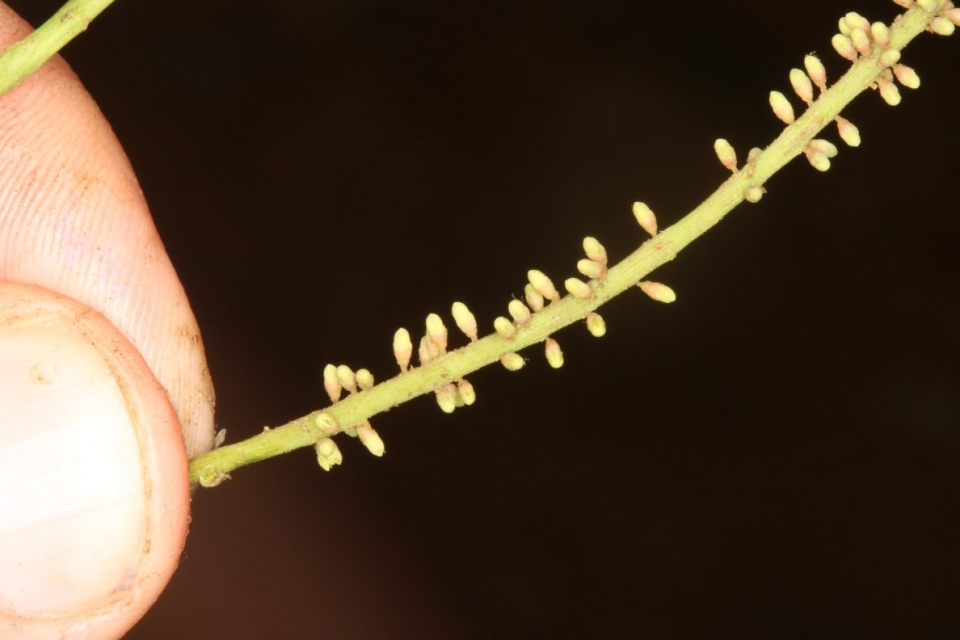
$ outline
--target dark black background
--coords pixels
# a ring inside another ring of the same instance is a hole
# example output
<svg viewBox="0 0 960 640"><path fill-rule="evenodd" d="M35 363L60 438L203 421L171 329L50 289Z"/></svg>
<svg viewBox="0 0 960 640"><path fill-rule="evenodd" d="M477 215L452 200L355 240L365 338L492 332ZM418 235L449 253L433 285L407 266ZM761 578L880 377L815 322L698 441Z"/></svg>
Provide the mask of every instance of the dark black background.
<svg viewBox="0 0 960 640"><path fill-rule="evenodd" d="M616 300L603 311L610 332L598 341L576 326L558 334L568 364L554 372L532 348L522 373L487 369L472 375L478 404L447 417L426 397L373 420L389 451L380 461L346 440L344 466L324 474L306 450L235 472L233 481L195 495L190 536L181 566L159 603L129 635L130 639L179 638L934 638L960 633L960 395L956 100L960 41L925 35L904 53L924 83L893 110L871 92L847 111L865 139L860 149L843 148L825 176L798 160L771 181L760 205L742 207L654 276L678 290L675 305L655 305L639 293ZM727 175L711 151L714 138L727 137L740 152L769 143L781 128L766 104L771 88L790 93L786 75L810 51L820 52L833 79L845 68L828 44L840 14L851 9L888 21L897 9L890 1L725 2L328 0L130 2L113 6L64 52L110 120L129 154L201 325L218 394L218 422L232 443L324 405L319 372L329 362L368 367L382 380L396 371L389 344L398 325L420 330L425 315L463 299L487 328L537 266L558 280L573 274L583 235L596 235L618 259L645 239L630 215L630 202L645 199L667 226L702 200ZM34 24L54 11L56 2L13 2Z"/></svg>

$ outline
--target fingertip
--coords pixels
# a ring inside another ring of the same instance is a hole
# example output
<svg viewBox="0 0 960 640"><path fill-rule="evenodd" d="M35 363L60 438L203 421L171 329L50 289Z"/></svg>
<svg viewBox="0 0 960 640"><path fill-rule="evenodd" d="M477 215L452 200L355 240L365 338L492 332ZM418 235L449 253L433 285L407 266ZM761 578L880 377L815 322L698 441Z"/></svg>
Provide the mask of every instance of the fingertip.
<svg viewBox="0 0 960 640"><path fill-rule="evenodd" d="M163 390L135 348L102 315L75 301L34 286L0 282L0 421L0 486L5 513L0 514L0 638L121 637L153 604L176 568L186 536L189 508L187 460L177 417Z"/></svg>

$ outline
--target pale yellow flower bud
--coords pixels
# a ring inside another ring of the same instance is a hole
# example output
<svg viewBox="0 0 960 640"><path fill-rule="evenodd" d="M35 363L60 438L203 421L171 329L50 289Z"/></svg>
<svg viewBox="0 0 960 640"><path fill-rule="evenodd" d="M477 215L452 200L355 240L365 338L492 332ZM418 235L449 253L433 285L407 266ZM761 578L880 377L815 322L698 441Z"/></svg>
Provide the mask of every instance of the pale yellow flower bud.
<svg viewBox="0 0 960 640"><path fill-rule="evenodd" d="M473 385L465 379L460 379L457 384L457 389L460 397L463 403L468 406L474 404L476 399L475 391Z"/></svg>
<svg viewBox="0 0 960 640"><path fill-rule="evenodd" d="M803 70L795 68L790 71L789 76L792 87L799 98L808 105L812 103L814 94L811 80Z"/></svg>
<svg viewBox="0 0 960 640"><path fill-rule="evenodd" d="M510 339L514 337L516 333L516 327L510 320L499 315L494 321L494 327L498 334L506 339Z"/></svg>
<svg viewBox="0 0 960 640"><path fill-rule="evenodd" d="M595 238L587 236L583 240L583 247L586 254L589 259L602 265L606 265L608 259L606 251L602 244Z"/></svg>
<svg viewBox="0 0 960 640"><path fill-rule="evenodd" d="M880 64L885 67L892 67L900 60L901 54L899 50L893 49L888 49L882 53L879 59Z"/></svg>
<svg viewBox="0 0 960 640"><path fill-rule="evenodd" d="M857 51L849 37L839 33L834 35L831 41L832 46L840 56L850 61L856 61L858 56Z"/></svg>
<svg viewBox="0 0 960 640"><path fill-rule="evenodd" d="M525 299L528 306L533 312L540 311L544 305L544 297L534 288L532 284L527 283L524 289Z"/></svg>
<svg viewBox="0 0 960 640"><path fill-rule="evenodd" d="M385 449L383 441L378 434L372 427L369 421L366 420L356 426L356 431L359 438L362 443L372 455L379 457L383 456Z"/></svg>
<svg viewBox="0 0 960 640"><path fill-rule="evenodd" d="M875 22L870 25L870 34L875 43L881 48L886 48L889 44L890 40L889 27L885 24L881 22Z"/></svg>
<svg viewBox="0 0 960 640"><path fill-rule="evenodd" d="M641 290L653 300L664 303L673 303L676 299L676 294L670 287L664 284L650 281L642 281L637 285Z"/></svg>
<svg viewBox="0 0 960 640"><path fill-rule="evenodd" d="M441 318L438 314L430 313L426 319L426 327L427 335L441 353L447 348L448 332Z"/></svg>
<svg viewBox="0 0 960 640"><path fill-rule="evenodd" d="M591 335L598 338L604 336L606 333L606 327L604 319L598 313L590 313L586 318L586 326Z"/></svg>
<svg viewBox="0 0 960 640"><path fill-rule="evenodd" d="M341 398L342 386L339 381L337 374L337 366L328 363L323 370L323 382L325 390L333 403L337 402Z"/></svg>
<svg viewBox="0 0 960 640"><path fill-rule="evenodd" d="M860 145L861 141L860 134L858 128L845 118L838 116L836 119L838 132L842 140L851 147L856 147Z"/></svg>
<svg viewBox="0 0 960 640"><path fill-rule="evenodd" d="M556 301L560 299L560 295L555 288L551 280L542 272L538 270L530 270L528 273L528 280L539 293L546 299L552 301Z"/></svg>
<svg viewBox="0 0 960 640"><path fill-rule="evenodd" d="M516 323L521 325L525 325L529 323L531 316L529 308L522 302L518 300L512 300L508 305L508 311Z"/></svg>
<svg viewBox="0 0 960 640"><path fill-rule="evenodd" d="M714 144L714 149L717 156L722 165L731 171L737 171L737 160L735 151L731 144L726 139L718 138Z"/></svg>
<svg viewBox="0 0 960 640"><path fill-rule="evenodd" d="M565 288L569 293L575 297L582 299L588 299L593 296L593 292L589 285L576 278L569 278L564 281Z"/></svg>
<svg viewBox="0 0 960 640"><path fill-rule="evenodd" d="M826 71L821 61L815 55L809 54L804 57L804 65L808 75L815 86L816 86L822 91L826 91Z"/></svg>
<svg viewBox="0 0 960 640"><path fill-rule="evenodd" d="M457 388L452 384L447 384L436 391L436 399L439 406L444 413L453 413L457 405Z"/></svg>
<svg viewBox="0 0 960 640"><path fill-rule="evenodd" d="M786 124L791 124L795 121L795 117L793 107L782 93L777 91L770 91L769 101L772 109L777 118Z"/></svg>
<svg viewBox="0 0 960 640"><path fill-rule="evenodd" d="M357 388L355 375L351 368L346 365L339 365L336 369L337 378L340 384L345 389L351 392L355 392Z"/></svg>
<svg viewBox="0 0 960 640"><path fill-rule="evenodd" d="M477 323L475 317L463 302L455 302L452 306L452 315L458 327L471 341L475 341L478 337L477 330Z"/></svg>
<svg viewBox="0 0 960 640"><path fill-rule="evenodd" d="M632 209L633 214L638 223L649 235L654 236L657 234L657 220L655 215L648 205L642 202L634 202ZM733 164L733 170L736 170L736 159L734 153Z"/></svg>
<svg viewBox="0 0 960 640"><path fill-rule="evenodd" d="M516 353L508 353L501 356L500 359L501 364L509 371L517 371L523 368L525 361L523 357Z"/></svg>
<svg viewBox="0 0 960 640"><path fill-rule="evenodd" d="M872 50L872 43L867 31L858 28L853 30L849 37L851 42L858 53L863 56L869 56Z"/></svg>
<svg viewBox="0 0 960 640"><path fill-rule="evenodd" d="M547 338L545 342L545 353L548 363L551 367L556 369L562 366L564 362L563 354L557 341L552 338Z"/></svg>
<svg viewBox="0 0 960 640"><path fill-rule="evenodd" d="M747 202L754 203L758 202L762 197L765 191L760 185L751 185L744 190L743 195L744 198Z"/></svg>
<svg viewBox="0 0 960 640"><path fill-rule="evenodd" d="M910 67L900 64L893 65L894 74L898 81L904 86L911 89L917 89L920 85L920 79L915 70Z"/></svg>
<svg viewBox="0 0 960 640"><path fill-rule="evenodd" d="M580 259L577 264L577 268L580 273L586 277L592 279L601 279L605 273L605 269L603 265L590 259Z"/></svg>
<svg viewBox="0 0 960 640"><path fill-rule="evenodd" d="M413 348L409 332L404 328L400 328L395 333L393 341L393 349L396 360L402 372L407 370L409 364L412 356L412 352Z"/></svg>
<svg viewBox="0 0 960 640"><path fill-rule="evenodd" d="M877 82L880 94L884 101L891 106L897 106L901 101L901 96L897 87L893 82L882 78L878 78Z"/></svg>

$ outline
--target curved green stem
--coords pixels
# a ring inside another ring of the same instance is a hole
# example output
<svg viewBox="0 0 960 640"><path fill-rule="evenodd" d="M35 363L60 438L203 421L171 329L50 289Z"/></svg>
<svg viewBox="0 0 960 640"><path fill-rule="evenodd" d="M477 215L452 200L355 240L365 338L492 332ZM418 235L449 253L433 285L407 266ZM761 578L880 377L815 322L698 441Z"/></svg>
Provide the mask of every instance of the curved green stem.
<svg viewBox="0 0 960 640"><path fill-rule="evenodd" d="M309 445L418 396L429 393L497 360L503 355L543 341L558 329L582 320L586 315L617 295L633 287L650 272L672 259L686 246L720 221L727 213L744 200L744 192L750 187L759 187L791 160L804 151L810 141L842 111L855 97L873 84L884 68L879 61L880 49L857 61L838 82L826 91L768 147L744 167L737 171L700 205L677 223L647 241L629 256L608 271L603 278L590 283L593 294L588 300L569 295L534 314L528 324L518 328L516 335L510 339L493 334L377 385L368 390L353 394L328 408L314 412L239 443L222 447L190 460L190 482L209 486L217 484L232 470L257 461ZM925 29L932 15L915 6L895 21L890 30L890 48L900 50ZM337 423L317 418L323 415L331 416Z"/></svg>
<svg viewBox="0 0 960 640"><path fill-rule="evenodd" d="M32 74L76 36L86 30L92 20L114 1L112 0L70 0L49 19L25 39L9 46L0 54L0 95L4 94Z"/></svg>

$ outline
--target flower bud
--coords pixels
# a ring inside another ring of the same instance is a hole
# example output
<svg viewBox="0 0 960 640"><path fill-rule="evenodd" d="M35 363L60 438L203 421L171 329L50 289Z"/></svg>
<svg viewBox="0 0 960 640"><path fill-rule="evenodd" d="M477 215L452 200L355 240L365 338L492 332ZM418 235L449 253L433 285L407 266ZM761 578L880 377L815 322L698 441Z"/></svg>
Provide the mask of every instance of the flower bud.
<svg viewBox="0 0 960 640"><path fill-rule="evenodd" d="M915 70L907 66L900 64L893 65L894 74L898 81L904 86L911 89L917 89L920 85L920 79Z"/></svg>
<svg viewBox="0 0 960 640"><path fill-rule="evenodd" d="M427 316L426 323L426 329L428 337L438 349L442 355L447 346L448 334L447 330L442 320L438 314L432 313Z"/></svg>
<svg viewBox="0 0 960 640"><path fill-rule="evenodd" d="M336 443L330 438L321 438L316 442L315 447L318 463L321 468L326 471L330 471L333 466L341 464L343 459L342 455Z"/></svg>
<svg viewBox="0 0 960 640"><path fill-rule="evenodd" d="M606 265L608 259L606 251L602 244L595 238L587 236L583 240L583 246L585 253L589 259L602 265Z"/></svg>
<svg viewBox="0 0 960 640"><path fill-rule="evenodd" d="M452 315L458 327L471 341L475 341L478 337L477 330L477 323L474 316L463 302L455 302L452 306Z"/></svg>
<svg viewBox="0 0 960 640"><path fill-rule="evenodd" d="M450 414L456 409L457 403L457 388L452 384L448 384L443 386L436 391L436 399L439 406L444 413Z"/></svg>
<svg viewBox="0 0 960 640"><path fill-rule="evenodd" d="M506 353L500 357L501 364L509 371L517 371L523 368L525 361L523 357L516 353Z"/></svg>
<svg viewBox="0 0 960 640"><path fill-rule="evenodd" d="M457 391L464 404L468 406L474 404L476 399L475 391L473 385L465 379L460 379L457 384Z"/></svg>
<svg viewBox="0 0 960 640"><path fill-rule="evenodd" d="M374 378L372 374L368 369L362 368L356 372L355 376L357 384L361 391L368 390L374 386Z"/></svg>
<svg viewBox="0 0 960 640"><path fill-rule="evenodd" d="M815 86L819 88L821 92L826 90L826 71L821 61L815 55L809 54L804 57L804 65L808 75Z"/></svg>
<svg viewBox="0 0 960 640"><path fill-rule="evenodd" d="M644 202L634 202L632 209L633 214L638 223L649 235L654 236L657 234L657 220L653 211ZM734 154L733 163L735 171L736 165L736 159Z"/></svg>
<svg viewBox="0 0 960 640"><path fill-rule="evenodd" d="M384 453L385 449L383 441L378 434L372 427L368 420L365 420L356 426L356 431L359 439L371 454L377 457L381 457Z"/></svg>
<svg viewBox="0 0 960 640"><path fill-rule="evenodd" d="M515 322L521 325L525 325L530 322L531 315L530 311L523 302L513 299L508 305L508 311Z"/></svg>
<svg viewBox="0 0 960 640"><path fill-rule="evenodd" d="M339 381L337 374L337 366L328 363L323 370L323 382L325 390L333 403L337 402L341 398L342 386Z"/></svg>
<svg viewBox="0 0 960 640"><path fill-rule="evenodd" d="M538 270L530 270L528 273L528 280L539 293L546 299L552 301L556 301L560 299L560 295L555 288L551 280L542 272Z"/></svg>
<svg viewBox="0 0 960 640"><path fill-rule="evenodd" d="M499 315L494 321L494 327L499 335L506 339L510 339L514 337L516 333L516 327L510 320Z"/></svg>
<svg viewBox="0 0 960 640"><path fill-rule="evenodd" d="M357 388L355 375L351 368L346 365L339 365L336 369L337 378L341 386L351 392L355 392Z"/></svg>
<svg viewBox="0 0 960 640"><path fill-rule="evenodd" d="M402 372L407 370L412 354L412 345L409 333L405 328L400 328L395 333L393 341L393 349L396 360Z"/></svg>
<svg viewBox="0 0 960 640"><path fill-rule="evenodd" d="M577 264L577 268L580 273L586 277L592 279L601 279L605 273L605 269L603 265L590 259L580 259Z"/></svg>
<svg viewBox="0 0 960 640"><path fill-rule="evenodd" d="M576 278L569 278L564 281L565 288L569 293L575 297L582 299L588 299L593 296L593 292L589 285Z"/></svg>
<svg viewBox="0 0 960 640"><path fill-rule="evenodd" d="M754 203L758 202L762 197L764 193L763 187L756 185L751 185L744 190L743 195L744 198L747 202Z"/></svg>
<svg viewBox="0 0 960 640"><path fill-rule="evenodd" d="M811 105L814 95L813 90L813 86L810 79L804 71L800 69L795 68L790 71L789 77L792 87L799 98L805 103Z"/></svg>
<svg viewBox="0 0 960 640"><path fill-rule="evenodd" d="M529 308L534 312L540 311L544 305L544 297L534 288L532 284L527 283L524 289L526 302Z"/></svg>
<svg viewBox="0 0 960 640"><path fill-rule="evenodd" d="M879 61L881 65L888 68L893 66L901 59L901 54L899 50L893 49L887 49L880 55Z"/></svg>
<svg viewBox="0 0 960 640"><path fill-rule="evenodd" d="M901 96L897 87L892 81L882 78L878 78L877 82L880 94L884 101L891 106L897 106L901 101Z"/></svg>
<svg viewBox="0 0 960 640"><path fill-rule="evenodd" d="M881 22L875 22L870 25L870 34L877 46L883 49L889 46L890 38L889 27L885 24Z"/></svg>
<svg viewBox="0 0 960 640"><path fill-rule="evenodd" d="M718 138L714 144L714 149L717 156L722 165L731 171L737 171L737 160L735 151L731 144L726 139Z"/></svg>
<svg viewBox="0 0 960 640"><path fill-rule="evenodd" d="M867 32L859 28L853 30L849 37L851 42L858 53L863 56L869 56L872 50L872 42Z"/></svg>
<svg viewBox="0 0 960 640"><path fill-rule="evenodd" d="M771 91L769 97L769 102L774 113L778 119L788 125L792 124L795 120L795 116L793 108L787 99L781 92L775 91Z"/></svg>
<svg viewBox="0 0 960 640"><path fill-rule="evenodd" d="M586 318L586 326L591 335L598 338L604 336L606 333L606 327L604 319L598 313L590 313Z"/></svg>
<svg viewBox="0 0 960 640"><path fill-rule="evenodd" d="M850 61L856 61L858 56L857 51L849 37L838 33L833 36L831 43L838 54L842 57Z"/></svg>
<svg viewBox="0 0 960 640"><path fill-rule="evenodd" d="M845 118L838 116L836 119L838 132L842 140L848 145L852 147L856 147L860 145L861 141L860 134L858 128Z"/></svg>
<svg viewBox="0 0 960 640"><path fill-rule="evenodd" d="M557 341L552 338L547 338L545 342L545 353L548 363L551 367L556 369L561 367L564 362L563 354Z"/></svg>
<svg viewBox="0 0 960 640"><path fill-rule="evenodd" d="M637 286L653 300L664 303L673 303L676 299L676 293L668 286L660 283L649 281L641 281Z"/></svg>

